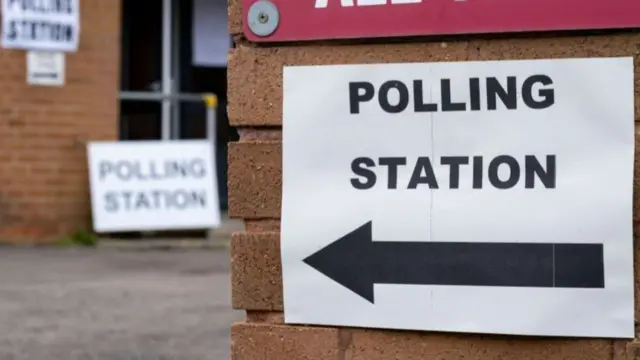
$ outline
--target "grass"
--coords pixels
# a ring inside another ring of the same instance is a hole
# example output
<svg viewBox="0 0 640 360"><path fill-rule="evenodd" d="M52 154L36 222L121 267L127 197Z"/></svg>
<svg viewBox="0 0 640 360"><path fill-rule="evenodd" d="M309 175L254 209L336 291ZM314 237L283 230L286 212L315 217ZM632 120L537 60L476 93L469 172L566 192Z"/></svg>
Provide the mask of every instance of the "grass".
<svg viewBox="0 0 640 360"><path fill-rule="evenodd" d="M62 237L56 241L57 246L71 247L76 246L93 247L97 245L98 241L97 235L91 232L84 230L80 230L67 236Z"/></svg>

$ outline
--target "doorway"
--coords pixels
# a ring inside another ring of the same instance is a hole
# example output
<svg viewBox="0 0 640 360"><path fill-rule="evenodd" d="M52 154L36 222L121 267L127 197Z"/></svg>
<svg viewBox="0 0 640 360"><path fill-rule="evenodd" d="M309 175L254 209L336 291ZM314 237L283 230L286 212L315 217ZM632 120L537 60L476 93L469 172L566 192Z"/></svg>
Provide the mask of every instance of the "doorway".
<svg viewBox="0 0 640 360"><path fill-rule="evenodd" d="M216 160L220 201L220 207L223 212L227 210L227 143L238 139L237 133L230 127L226 111L227 76L226 52L217 56L225 59L224 63L202 65L194 61L195 32L194 27L194 10L202 12L197 7L203 2L222 3L215 9L223 9L225 16L216 16L217 20L223 21L226 30L226 0L122 0L122 28L120 114L120 126L119 131L121 140L187 139L206 139L206 109L202 101L178 101L173 97L193 95L196 100L202 93L215 93L218 98L216 133ZM232 45L231 37L225 33L228 41Z"/></svg>

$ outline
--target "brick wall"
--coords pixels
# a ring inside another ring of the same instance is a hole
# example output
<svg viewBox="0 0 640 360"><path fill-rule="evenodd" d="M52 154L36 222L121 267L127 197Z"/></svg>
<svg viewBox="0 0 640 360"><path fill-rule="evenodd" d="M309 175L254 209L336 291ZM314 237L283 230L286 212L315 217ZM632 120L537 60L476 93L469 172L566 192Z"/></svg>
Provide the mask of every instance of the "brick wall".
<svg viewBox="0 0 640 360"><path fill-rule="evenodd" d="M63 88L31 87L26 84L25 51L0 49L0 141L0 243L46 242L59 235L90 227L90 206L85 145L88 140L116 139L118 129L118 95L120 72L120 0L81 0L81 30L79 51L66 56L66 84Z"/></svg>
<svg viewBox="0 0 640 360"><path fill-rule="evenodd" d="M229 196L230 216L245 219L246 232L233 234L231 251L232 304L234 308L246 310L246 320L232 326L232 360L374 360L391 359L414 360L503 360L507 359L530 360L640 360L640 352L636 343L620 340L582 339L564 339L408 332L341 328L289 326L283 324L283 305L279 226L282 178L281 150L282 70L283 65L344 64L391 62L416 62L618 56L636 56L636 71L640 71L640 32L626 33L553 37L461 40L444 42L383 45L339 45L311 43L297 46L261 47L247 42L242 35L242 21L240 0L230 0L230 30L238 42L238 47L230 52L228 93L230 123L239 128L240 141L231 144L229 151ZM640 93L639 81L635 93ZM640 107L635 116L640 119Z"/></svg>

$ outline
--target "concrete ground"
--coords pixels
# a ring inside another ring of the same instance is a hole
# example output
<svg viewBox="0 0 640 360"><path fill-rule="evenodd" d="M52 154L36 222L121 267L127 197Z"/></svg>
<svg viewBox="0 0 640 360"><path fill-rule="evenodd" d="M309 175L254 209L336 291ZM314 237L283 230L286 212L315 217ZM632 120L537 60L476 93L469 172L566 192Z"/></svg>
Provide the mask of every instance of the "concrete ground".
<svg viewBox="0 0 640 360"><path fill-rule="evenodd" d="M228 266L229 256L226 250L187 249L167 251L145 250L33 248L29 249L0 248L0 360L229 360L229 327L232 322L242 319L243 313L231 309L230 304Z"/></svg>

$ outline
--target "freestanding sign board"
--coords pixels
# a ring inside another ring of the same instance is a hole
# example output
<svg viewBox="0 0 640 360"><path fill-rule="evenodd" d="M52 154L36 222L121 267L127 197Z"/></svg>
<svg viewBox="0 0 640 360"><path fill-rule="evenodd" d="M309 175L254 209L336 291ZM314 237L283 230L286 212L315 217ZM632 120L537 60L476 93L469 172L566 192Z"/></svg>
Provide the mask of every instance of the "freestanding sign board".
<svg viewBox="0 0 640 360"><path fill-rule="evenodd" d="M625 28L640 27L640 1L634 0L417 0L243 0L244 32L248 40L260 42L274 42L346 38L350 39L431 35L490 33Z"/></svg>
<svg viewBox="0 0 640 360"><path fill-rule="evenodd" d="M590 337L634 337L632 198L634 151L634 78L632 57L583 59L285 67L284 71L282 249L285 321L291 323L461 332Z"/></svg>
<svg viewBox="0 0 640 360"><path fill-rule="evenodd" d="M88 152L94 231L103 232L188 229L209 229L217 227L220 222L220 215L214 155L214 150L210 141L196 140L183 140L179 141L139 141L93 142L88 145Z"/></svg>

